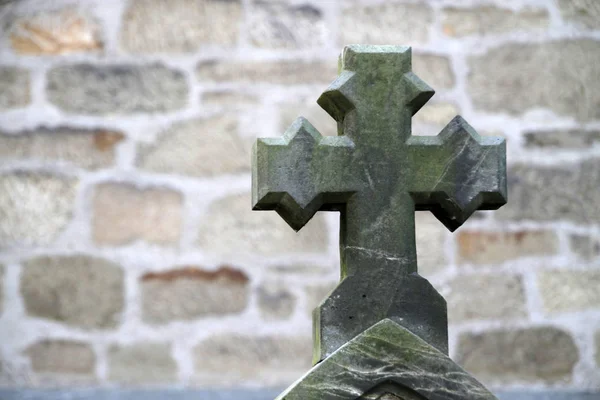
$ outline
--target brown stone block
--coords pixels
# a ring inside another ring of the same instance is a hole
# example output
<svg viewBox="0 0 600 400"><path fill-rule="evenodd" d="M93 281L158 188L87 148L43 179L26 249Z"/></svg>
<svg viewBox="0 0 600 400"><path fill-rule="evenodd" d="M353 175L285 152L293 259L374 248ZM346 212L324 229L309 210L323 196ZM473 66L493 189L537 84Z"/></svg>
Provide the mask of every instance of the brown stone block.
<svg viewBox="0 0 600 400"><path fill-rule="evenodd" d="M142 307L142 316L145 321L154 324L166 323L177 320L190 320L210 316L218 316L241 313L247 306L249 295L249 277L240 270L227 267L222 267L214 271L206 270L194 267L187 267L161 272L147 273L141 277Z"/></svg>
<svg viewBox="0 0 600 400"><path fill-rule="evenodd" d="M18 18L14 20L10 29L10 36L11 46L16 53L27 55L59 55L71 53L96 51L104 49L101 38L102 34L100 27L89 14L74 8L66 8L61 10L35 14Z"/></svg>
<svg viewBox="0 0 600 400"><path fill-rule="evenodd" d="M9 160L33 160L59 162L67 162L84 168L95 169L114 165L116 153L116 146L125 138L121 132L105 129L95 129L75 128L63 126L55 128L41 128L30 131L20 132L16 134L6 134L0 133L0 159Z"/></svg>
<svg viewBox="0 0 600 400"><path fill-rule="evenodd" d="M489 264L496 264L523 257L538 256L549 256L557 253L558 243L558 239L556 235L553 231L527 231L505 232L467 231L463 230L458 233L458 263Z"/></svg>

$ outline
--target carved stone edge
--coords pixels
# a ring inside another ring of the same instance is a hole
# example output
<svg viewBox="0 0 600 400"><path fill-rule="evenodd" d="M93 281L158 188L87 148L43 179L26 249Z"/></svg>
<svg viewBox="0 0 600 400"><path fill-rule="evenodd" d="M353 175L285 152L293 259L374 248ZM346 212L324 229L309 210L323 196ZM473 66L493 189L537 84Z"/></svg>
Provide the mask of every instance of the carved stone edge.
<svg viewBox="0 0 600 400"><path fill-rule="evenodd" d="M377 386L389 383L408 389L428 400L497 400L497 398L480 383L447 356L403 327L389 319L383 319L341 347L320 363L316 365L301 378L282 393L276 400L357 400Z"/></svg>

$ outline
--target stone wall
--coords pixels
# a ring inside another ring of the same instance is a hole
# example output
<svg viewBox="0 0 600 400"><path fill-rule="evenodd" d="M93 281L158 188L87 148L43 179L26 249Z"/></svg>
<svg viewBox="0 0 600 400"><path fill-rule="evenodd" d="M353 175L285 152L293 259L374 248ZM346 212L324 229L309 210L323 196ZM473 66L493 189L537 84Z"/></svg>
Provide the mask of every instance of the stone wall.
<svg viewBox="0 0 600 400"><path fill-rule="evenodd" d="M600 389L600 4L596 0L278 1L240 0L2 1L0 56L0 381L3 386L151 385L228 386L282 386L299 377L310 365L310 311L334 285L338 275L337 214L321 213L297 235L274 213L250 212L249 148L256 136L277 136L299 115L305 115L323 134L335 134L335 124L314 102L336 73L336 59L344 43L412 44L415 71L438 92L415 117L414 134L436 134L458 112L483 134L504 135L508 142L510 203L498 212L480 212L453 236L427 212L417 215L420 271L448 298L451 355L491 387Z"/></svg>

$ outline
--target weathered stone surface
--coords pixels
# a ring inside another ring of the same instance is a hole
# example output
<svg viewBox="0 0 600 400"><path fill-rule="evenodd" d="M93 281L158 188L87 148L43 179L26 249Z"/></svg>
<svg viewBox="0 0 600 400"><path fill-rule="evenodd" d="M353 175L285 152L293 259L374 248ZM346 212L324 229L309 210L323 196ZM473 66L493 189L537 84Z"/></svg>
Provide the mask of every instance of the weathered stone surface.
<svg viewBox="0 0 600 400"><path fill-rule="evenodd" d="M436 90L445 89L449 89L453 87L455 83L455 77L451 66L450 61L447 57L433 54L423 53L416 53L413 57L413 71L427 84ZM443 123L444 127L448 121L447 121Z"/></svg>
<svg viewBox="0 0 600 400"><path fill-rule="evenodd" d="M328 241L328 236L326 224L324 218L316 216L301 233L294 233L278 216L267 213L260 213L252 212L250 205L250 193L216 200L210 207L201 223L198 243L207 253L231 254L231 249L235 249L236 254L258 254L266 256L279 254L300 253L321 253L327 251Z"/></svg>
<svg viewBox="0 0 600 400"><path fill-rule="evenodd" d="M416 243L418 266L419 273L423 276L427 277L443 270L449 262L445 253L445 244L451 233L429 212L420 212L415 214Z"/></svg>
<svg viewBox="0 0 600 400"><path fill-rule="evenodd" d="M345 45L354 43L411 45L426 42L429 36L428 27L433 20L433 13L431 8L424 3L418 4L385 3L377 5L354 5L343 10L341 18L341 43Z"/></svg>
<svg viewBox="0 0 600 400"><path fill-rule="evenodd" d="M48 256L33 258L25 262L21 275L20 290L23 297L26 312L32 316L53 320L86 329L113 328L117 326L124 303L124 279L122 269L117 265L106 260L82 255L74 256Z"/></svg>
<svg viewBox="0 0 600 400"><path fill-rule="evenodd" d="M258 299L258 306L262 317L267 320L276 320L287 319L293 314L296 304L296 298L284 285L284 283L280 282L269 281L264 283L257 289Z"/></svg>
<svg viewBox="0 0 600 400"><path fill-rule="evenodd" d="M254 210L275 210L294 230L299 230L319 211L343 210L340 224L341 282L314 314L315 361L323 360L349 340L385 317L397 321L444 353L447 349L446 304L429 282L417 275L414 211L430 210L449 230L455 230L477 209L495 209L506 202L505 144L502 138L480 137L461 117L455 117L437 137L413 136L410 131L410 118L433 96L433 91L410 70L411 53L408 47L353 45L345 47L341 59L339 76L321 96L317 102L339 122L341 136L323 137L306 119L298 118L280 138L257 139L253 152L253 179L252 204Z"/></svg>
<svg viewBox="0 0 600 400"><path fill-rule="evenodd" d="M600 257L600 238L587 236L583 235L574 234L569 236L569 244L572 252L573 252L579 257L587 261L590 261Z"/></svg>
<svg viewBox="0 0 600 400"><path fill-rule="evenodd" d="M309 338L303 337L292 337L280 335L274 336L250 336L231 334L222 334L218 336L212 336L199 343L194 350L195 367L198 382L214 385L239 385L250 381L266 386L272 386L287 384L295 379L310 367L310 351L311 347Z"/></svg>
<svg viewBox="0 0 600 400"><path fill-rule="evenodd" d="M450 324L472 320L495 319L513 319L527 316L525 292L521 277L517 275L462 275L455 278L446 283L440 293L446 298L448 304L449 320Z"/></svg>
<svg viewBox="0 0 600 400"><path fill-rule="evenodd" d="M462 231L458 233L457 243L458 245L458 262L462 264L466 263L477 264L492 264L505 262L523 257L536 256L548 256L556 254L558 250L558 237L554 231L537 230L539 231L532 231L494 232L480 231Z"/></svg>
<svg viewBox="0 0 600 400"><path fill-rule="evenodd" d="M578 350L571 336L565 331L552 327L535 327L526 329L487 331L483 333L467 333L460 336L459 340L456 360L468 371L486 382L501 384L507 383L528 382L533 383L538 382L551 383L566 382L570 381L573 368L579 358Z"/></svg>
<svg viewBox="0 0 600 400"><path fill-rule="evenodd" d="M125 138L122 133L106 129L82 129L63 126L55 128L42 128L31 131L26 131L15 134L6 134L0 133L0 160L37 160L47 162L64 162L85 168L94 169L112 166L115 160L115 147Z"/></svg>
<svg viewBox="0 0 600 400"><path fill-rule="evenodd" d="M28 71L21 68L4 66L0 66L0 109L10 109L23 107L31 103L30 87L31 85L30 79L30 75Z"/></svg>
<svg viewBox="0 0 600 400"><path fill-rule="evenodd" d="M91 15L75 8L67 8L59 10L39 13L14 19L10 28L10 39L12 48L17 54L32 55L58 55L70 53L95 51L102 50L103 46L101 37L102 33L99 25Z"/></svg>
<svg viewBox="0 0 600 400"><path fill-rule="evenodd" d="M187 104L189 91L187 79L181 71L173 69L157 64L143 66L129 65L109 65L75 64L73 65L63 65L52 68L47 75L46 93L49 101L65 112L82 114L99 115L141 113L169 112L183 108Z"/></svg>
<svg viewBox="0 0 600 400"><path fill-rule="evenodd" d="M580 26L583 26L592 29L596 29L600 28L600 3L594 0L558 0L559 9L563 18L567 21L574 22Z"/></svg>
<svg viewBox="0 0 600 400"><path fill-rule="evenodd" d="M237 119L232 116L219 116L207 119L196 119L177 123L161 133L154 143L141 145L139 149L136 164L142 169L154 172L195 176L211 176L229 173L233 174L248 171L250 167L249 144L238 135L238 126Z"/></svg>
<svg viewBox="0 0 600 400"><path fill-rule="evenodd" d="M181 234L183 215L183 199L180 193L164 188L155 187L139 188L130 184L112 183L104 183L96 186L93 201L93 215L92 228L93 240L99 245L125 245L138 240L164 245L177 243Z"/></svg>
<svg viewBox="0 0 600 400"><path fill-rule="evenodd" d="M452 103L432 103L424 106L414 117L413 121L416 122L432 124L444 126L457 115L460 113L458 107Z"/></svg>
<svg viewBox="0 0 600 400"><path fill-rule="evenodd" d="M204 61L199 63L196 69L197 76L200 81L206 81L225 82L229 81L255 84L260 83L284 85L328 83L336 74L335 64L316 61L309 62L293 61L240 61Z"/></svg>
<svg viewBox="0 0 600 400"><path fill-rule="evenodd" d="M507 32L518 31L526 32L535 31L540 31L548 28L549 24L549 15L547 10L543 8L524 8L516 12L510 9L494 7L495 6L482 6L474 8L466 8L450 7L443 9L442 22L442 27L443 31L446 35L458 37L470 35L477 35L481 36L491 34L498 34Z"/></svg>
<svg viewBox="0 0 600 400"><path fill-rule="evenodd" d="M300 116L305 118L310 121L320 133L325 136L337 136L337 122L329 116L317 103L294 103L283 105L279 108L281 109L279 120L278 130L283 132Z"/></svg>
<svg viewBox="0 0 600 400"><path fill-rule="evenodd" d="M232 46L237 42L242 18L241 1L235 0L135 0L130 3L124 14L120 39L122 48L132 53L173 52L193 52L206 45L219 45Z"/></svg>
<svg viewBox="0 0 600 400"><path fill-rule="evenodd" d="M537 147L543 148L570 149L587 149L600 142L600 131L594 130L584 130L579 129L575 130L558 130L540 131L524 132L524 142L525 146L530 148Z"/></svg>
<svg viewBox="0 0 600 400"><path fill-rule="evenodd" d="M96 357L91 345L83 342L67 340L50 340L46 339L35 343L29 346L24 352L29 359L32 370L38 373L68 374L95 375L95 369Z"/></svg>
<svg viewBox="0 0 600 400"><path fill-rule="evenodd" d="M381 399L384 393L394 394L396 399L417 400L442 400L446 399L495 400L495 397L447 356L403 327L388 319L384 319L357 336L340 348L328 358L318 364L306 375L283 392L276 400L295 400L318 399L328 400ZM335 381L335 390L331 388Z"/></svg>
<svg viewBox="0 0 600 400"><path fill-rule="evenodd" d="M0 175L0 248L41 245L51 244L66 227L72 216L78 184L76 179L42 173L28 172L15 172Z"/></svg>
<svg viewBox="0 0 600 400"><path fill-rule="evenodd" d="M494 215L499 219L550 221L561 220L568 220L584 224L588 224L600 221L600 193L597 189L596 182L600 181L600 159L589 159L580 163L571 163L560 166L549 167L518 164L508 170L508 182L511 201Z"/></svg>
<svg viewBox="0 0 600 400"><path fill-rule="evenodd" d="M587 87L593 87L600 72L600 42L589 39L566 39L564 40L540 43L512 43L493 48L483 55L470 57L470 73L468 77L468 89L476 108L496 113L503 111L513 115L521 115L529 110L537 108L547 108L561 115L574 117L581 121L600 119L600 91L581 89ZM546 67L540 69L540 64Z"/></svg>
<svg viewBox="0 0 600 400"><path fill-rule="evenodd" d="M191 320L201 317L241 313L247 306L249 295L249 278L244 272L228 267L222 267L214 271L189 267L161 272L146 273L141 279L142 317L146 322L156 324L166 323L177 320Z"/></svg>
<svg viewBox="0 0 600 400"><path fill-rule="evenodd" d="M550 314L555 314L563 312L573 312L594 309L600 309L600 271L585 271L577 270L573 271L565 270L552 270L540 272L538 278L538 283L543 302L543 306L545 311Z"/></svg>
<svg viewBox="0 0 600 400"><path fill-rule="evenodd" d="M110 381L129 384L150 384L171 383L176 381L177 377L177 365L171 354L171 347L169 343L149 342L143 342L130 345L114 345L108 348L108 377Z"/></svg>
<svg viewBox="0 0 600 400"><path fill-rule="evenodd" d="M272 2L258 0L254 2L249 24L249 40L254 46L265 48L287 48L296 49L318 47L323 45L329 32L327 28L320 9L310 4L287 4L283 2Z"/></svg>
<svg viewBox="0 0 600 400"><path fill-rule="evenodd" d="M220 106L228 108L239 105L240 106L256 105L260 101L257 95L244 92L222 91L209 91L202 94L201 100L203 104L211 106Z"/></svg>

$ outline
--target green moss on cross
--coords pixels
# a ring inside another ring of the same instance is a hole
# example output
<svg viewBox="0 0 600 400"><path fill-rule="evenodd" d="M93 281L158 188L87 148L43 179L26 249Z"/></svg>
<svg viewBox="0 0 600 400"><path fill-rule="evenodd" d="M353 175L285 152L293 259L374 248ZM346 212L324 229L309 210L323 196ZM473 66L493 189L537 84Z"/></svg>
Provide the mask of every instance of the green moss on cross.
<svg viewBox="0 0 600 400"><path fill-rule="evenodd" d="M318 211L340 210L341 283L315 311L315 361L319 361L377 322L389 317L442 351L447 353L447 326L445 301L428 282L417 274L414 211L429 210L451 230L457 229L476 209L495 209L506 203L505 141L501 138L481 137L459 116L452 120L437 137L411 136L411 118L435 92L411 71L411 51L408 47L351 45L342 51L340 75L321 96L317 102L338 122L340 137L322 137L310 123L301 117L295 121L281 138L258 139L253 151L253 180L252 201L254 210L275 210L297 231Z"/></svg>

